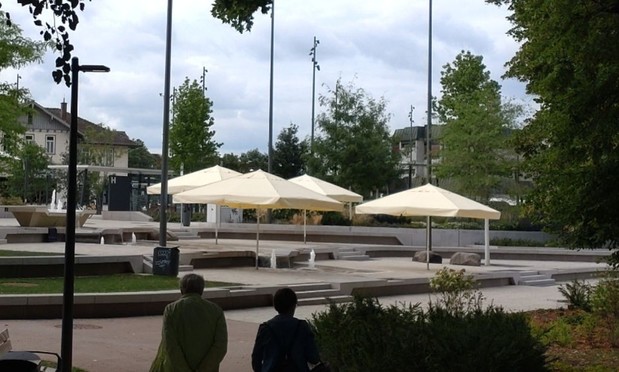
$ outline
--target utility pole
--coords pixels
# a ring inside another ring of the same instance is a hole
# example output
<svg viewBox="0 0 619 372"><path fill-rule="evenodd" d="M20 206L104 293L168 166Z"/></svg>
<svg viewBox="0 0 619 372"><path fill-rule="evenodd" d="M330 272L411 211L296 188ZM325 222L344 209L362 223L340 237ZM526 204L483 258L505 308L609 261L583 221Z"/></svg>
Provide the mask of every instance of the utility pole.
<svg viewBox="0 0 619 372"><path fill-rule="evenodd" d="M320 42L314 35L313 42L313 46L310 50L309 54L312 58L312 69L313 73L312 80L312 101L311 124L310 151L313 156L313 151L315 124L315 82L316 70L320 71L320 67L316 59L316 52L317 46Z"/></svg>
<svg viewBox="0 0 619 372"><path fill-rule="evenodd" d="M414 106L410 105L409 120L410 124L409 133L409 174L408 183L409 189L412 188L412 175L413 153L413 121L414 123L413 116Z"/></svg>

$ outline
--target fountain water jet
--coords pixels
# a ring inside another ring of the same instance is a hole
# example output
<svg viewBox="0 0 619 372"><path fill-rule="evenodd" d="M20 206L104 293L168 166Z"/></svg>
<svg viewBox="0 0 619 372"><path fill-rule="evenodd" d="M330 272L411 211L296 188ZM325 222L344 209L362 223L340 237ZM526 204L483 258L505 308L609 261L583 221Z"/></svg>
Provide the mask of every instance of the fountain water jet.
<svg viewBox="0 0 619 372"><path fill-rule="evenodd" d="M316 255L314 249L312 249L310 253L310 257L308 263L308 267L312 269L316 268L315 267L315 259Z"/></svg>
<svg viewBox="0 0 619 372"><path fill-rule="evenodd" d="M276 252L274 248L271 252L271 258L270 262L271 268L276 269L277 267L277 261Z"/></svg>

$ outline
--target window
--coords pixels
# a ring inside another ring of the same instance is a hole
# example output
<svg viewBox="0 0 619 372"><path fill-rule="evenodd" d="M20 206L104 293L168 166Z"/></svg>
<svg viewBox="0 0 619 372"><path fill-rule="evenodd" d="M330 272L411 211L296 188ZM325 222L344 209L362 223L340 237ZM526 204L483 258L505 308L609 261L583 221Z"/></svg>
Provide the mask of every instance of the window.
<svg viewBox="0 0 619 372"><path fill-rule="evenodd" d="M105 157L103 163L104 166L112 167L114 166L115 152L113 147L111 148L109 148L105 149Z"/></svg>
<svg viewBox="0 0 619 372"><path fill-rule="evenodd" d="M25 143L30 144L34 143L34 135L30 134L26 134L25 137Z"/></svg>
<svg viewBox="0 0 619 372"><path fill-rule="evenodd" d="M55 136L48 136L50 135L46 136L46 150L47 154L55 154Z"/></svg>

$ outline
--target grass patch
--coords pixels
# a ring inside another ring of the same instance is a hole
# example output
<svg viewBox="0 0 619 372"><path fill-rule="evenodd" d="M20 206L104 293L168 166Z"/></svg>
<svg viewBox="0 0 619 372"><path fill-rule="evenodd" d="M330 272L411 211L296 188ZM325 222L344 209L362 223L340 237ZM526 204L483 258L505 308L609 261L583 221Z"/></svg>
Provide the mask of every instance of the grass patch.
<svg viewBox="0 0 619 372"><path fill-rule="evenodd" d="M0 250L0 257L4 257L25 256L60 256L64 255L62 253L46 252L40 252L20 251L4 250Z"/></svg>
<svg viewBox="0 0 619 372"><path fill-rule="evenodd" d="M139 274L117 274L119 275L99 276L84 276L76 277L75 282L75 293L102 293L125 292L172 290L179 288L179 280L177 277L146 275ZM0 278L0 294L54 294L63 292L64 281L62 277L51 277L49 278ZM206 288L213 287L238 286L238 283L227 283L223 282L207 281Z"/></svg>

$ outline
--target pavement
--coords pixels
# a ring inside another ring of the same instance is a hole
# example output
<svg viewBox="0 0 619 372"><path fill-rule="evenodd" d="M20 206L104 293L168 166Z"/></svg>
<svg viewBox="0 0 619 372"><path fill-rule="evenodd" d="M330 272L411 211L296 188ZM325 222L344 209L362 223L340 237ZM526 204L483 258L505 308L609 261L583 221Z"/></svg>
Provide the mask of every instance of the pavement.
<svg viewBox="0 0 619 372"><path fill-rule="evenodd" d="M161 336L162 316L97 319L78 319L74 321L73 346L73 365L91 372L104 371L147 371L156 352ZM193 270L207 279L253 285L284 286L288 284L304 283L358 281L373 279L399 279L432 277L437 270L447 265L431 265L429 271L424 263L412 262L410 257L384 257L363 261L317 260L314 268L286 269L262 268L258 270L246 267ZM225 311L229 336L228 352L219 371L226 372L251 371L250 356L256 332L259 324L275 315L275 311L269 307ZM522 311L547 308L557 308L565 306L557 285L541 287L513 286L486 288L481 291L486 299L485 303L500 306L509 311ZM0 327L9 329L14 350L42 350L60 353L61 319L41 320L0 320ZM467 273L479 273L534 270L539 271L573 271L604 268L602 264L580 262L493 260L490 266L466 267ZM151 254L154 246L140 241L133 243L109 245L76 243L76 254L106 255ZM199 239L178 242L182 253L194 250L255 250L256 241L219 239L217 245L213 239ZM272 251L296 249L305 250L327 248L334 243L316 243L306 244L295 242L265 241L260 243L261 253L268 254ZM26 243L0 246L0 249L64 252L64 243ZM383 305L417 303L427 305L430 294L418 294L379 298ZM84 226L88 228L142 226L159 226L151 222L113 221L90 219ZM325 310L326 305L299 306L296 315L300 318L311 319L312 314ZM0 226L11 226L11 219L0 219ZM168 224L169 229L180 228L180 224Z"/></svg>

